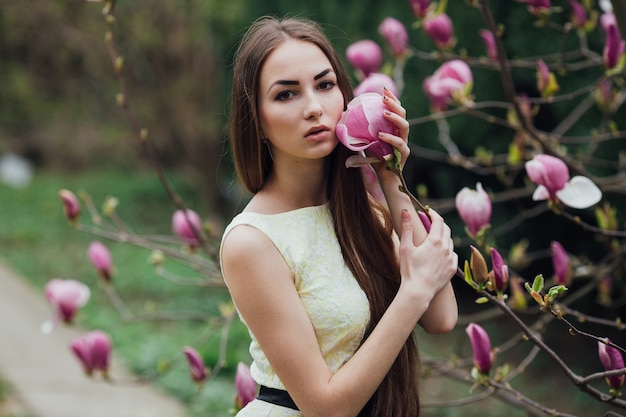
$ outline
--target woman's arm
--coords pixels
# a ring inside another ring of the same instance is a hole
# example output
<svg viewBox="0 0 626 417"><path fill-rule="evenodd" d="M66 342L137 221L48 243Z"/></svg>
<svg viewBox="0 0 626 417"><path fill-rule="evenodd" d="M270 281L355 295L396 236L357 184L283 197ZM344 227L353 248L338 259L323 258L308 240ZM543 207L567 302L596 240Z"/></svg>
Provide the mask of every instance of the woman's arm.
<svg viewBox="0 0 626 417"><path fill-rule="evenodd" d="M433 299L428 309L421 318L419 323L427 332L434 333L450 332L458 320L458 309L452 285L448 283ZM400 215L403 210L408 210L412 217L417 219L415 208L409 197L404 193L400 191L401 182L397 175L389 170L381 163L375 168L392 217L395 231L399 234L401 229L401 220ZM396 97L389 90L385 89L383 97L383 101L389 111L385 113L385 117L394 123L397 128L397 135L380 133L379 138L390 144L400 151L403 166L409 155L410 151L407 144L409 129L409 125L406 119L406 112ZM414 222L413 243L419 246L427 236L426 230L420 221Z"/></svg>
<svg viewBox="0 0 626 417"><path fill-rule="evenodd" d="M333 374L324 361L312 326L295 288L293 276L280 254L266 235L250 226L237 226L226 236L222 249L223 274L237 308L277 374L304 415L312 417L356 416L373 394L389 370L420 317L426 312L433 298L444 286L453 273L450 267L456 257L450 244L449 233L441 218L434 213L430 235L417 247L413 244L414 222L409 211L402 215L402 228L400 245L402 282L398 293L371 334L354 355L340 370Z"/></svg>

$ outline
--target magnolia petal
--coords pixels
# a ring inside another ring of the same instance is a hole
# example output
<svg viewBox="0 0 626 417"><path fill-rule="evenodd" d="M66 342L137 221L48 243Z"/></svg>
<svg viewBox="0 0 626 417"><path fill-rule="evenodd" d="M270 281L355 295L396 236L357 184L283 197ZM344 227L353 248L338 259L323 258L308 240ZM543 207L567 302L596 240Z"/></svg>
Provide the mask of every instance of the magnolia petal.
<svg viewBox="0 0 626 417"><path fill-rule="evenodd" d="M556 195L562 203L570 207L578 209L582 209L590 207L594 205L600 201L602 197L602 192L589 178L582 176L575 176L566 184L564 188L556 192Z"/></svg>
<svg viewBox="0 0 626 417"><path fill-rule="evenodd" d="M550 198L548 189L542 185L539 185L534 192L532 196L533 201L546 200Z"/></svg>
<svg viewBox="0 0 626 417"><path fill-rule="evenodd" d="M360 155L353 155L346 159L345 164L346 168L362 167L370 164L380 162L380 159L375 157L368 157L358 154Z"/></svg>

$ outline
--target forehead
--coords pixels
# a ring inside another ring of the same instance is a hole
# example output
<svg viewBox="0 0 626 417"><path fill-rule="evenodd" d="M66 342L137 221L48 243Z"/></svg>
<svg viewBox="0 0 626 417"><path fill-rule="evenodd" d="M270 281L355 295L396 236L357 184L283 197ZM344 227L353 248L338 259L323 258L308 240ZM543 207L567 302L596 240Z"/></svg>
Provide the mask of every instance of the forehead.
<svg viewBox="0 0 626 417"><path fill-rule="evenodd" d="M261 84L271 83L274 80L282 79L297 80L308 78L312 78L325 69L332 68L331 63L322 50L314 43L298 40L290 39L277 46L270 54L267 58L261 71Z"/></svg>

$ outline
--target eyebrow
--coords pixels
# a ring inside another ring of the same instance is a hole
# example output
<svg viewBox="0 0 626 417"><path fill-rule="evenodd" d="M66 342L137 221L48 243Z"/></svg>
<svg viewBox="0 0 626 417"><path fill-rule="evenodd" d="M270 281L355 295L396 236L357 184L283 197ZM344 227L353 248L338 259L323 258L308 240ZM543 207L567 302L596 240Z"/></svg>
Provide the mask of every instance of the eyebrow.
<svg viewBox="0 0 626 417"><path fill-rule="evenodd" d="M275 85L300 85L299 81L295 80L277 80L269 87L268 92ZM330 73L333 70L329 67L313 77L314 81L316 81Z"/></svg>

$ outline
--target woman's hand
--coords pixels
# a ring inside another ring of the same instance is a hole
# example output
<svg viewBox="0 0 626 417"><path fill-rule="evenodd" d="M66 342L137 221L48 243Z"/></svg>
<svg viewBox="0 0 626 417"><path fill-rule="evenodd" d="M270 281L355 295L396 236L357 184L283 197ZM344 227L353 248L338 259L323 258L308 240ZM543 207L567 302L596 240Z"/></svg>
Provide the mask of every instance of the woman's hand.
<svg viewBox="0 0 626 417"><path fill-rule="evenodd" d="M407 291L414 297L429 304L434 297L446 286L457 270L458 256L454 251L454 247L449 226L445 224L441 216L434 210L430 210L432 221L431 229L425 240L416 246L413 238L414 226L413 222L419 220L413 219L409 211L403 209L399 251L401 276L402 280L400 289Z"/></svg>
<svg viewBox="0 0 626 417"><path fill-rule="evenodd" d="M384 113L384 117L395 125L395 134L381 132L377 135L379 139L389 144L399 151L401 157L400 166L404 167L410 153L408 145L409 124L406 118L406 111L402 106L400 101L390 90L385 88L383 92L382 100L386 109ZM379 176L386 171L386 163L373 164L373 166Z"/></svg>

